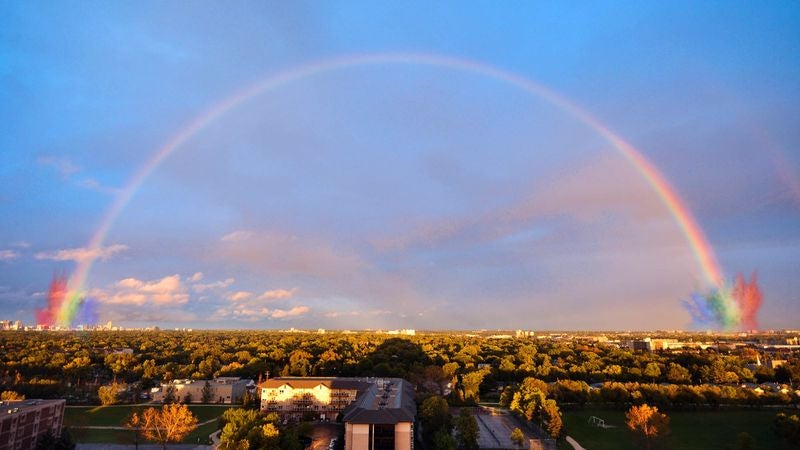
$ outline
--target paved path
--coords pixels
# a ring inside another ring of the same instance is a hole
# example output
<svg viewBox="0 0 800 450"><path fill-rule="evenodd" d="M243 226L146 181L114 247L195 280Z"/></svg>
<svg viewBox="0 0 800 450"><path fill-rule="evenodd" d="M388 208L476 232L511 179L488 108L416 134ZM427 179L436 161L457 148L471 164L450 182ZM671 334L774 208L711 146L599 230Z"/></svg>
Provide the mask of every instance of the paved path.
<svg viewBox="0 0 800 450"><path fill-rule="evenodd" d="M586 450L574 439L570 436L566 436L566 441L572 446L574 450Z"/></svg>
<svg viewBox="0 0 800 450"><path fill-rule="evenodd" d="M98 444L78 443L76 446L76 450L137 450L137 446L133 444ZM165 447L169 450L213 450L214 446L189 444L169 444ZM138 450L163 450L162 446L158 444L138 444Z"/></svg>
<svg viewBox="0 0 800 450"><path fill-rule="evenodd" d="M209 439L213 442L212 443L213 448L217 448L219 446L220 442L220 438L221 430L217 430L209 435Z"/></svg>
<svg viewBox="0 0 800 450"><path fill-rule="evenodd" d="M117 430L130 430L130 428L122 426L70 426L67 428L80 429L96 429ZM219 418L214 418L203 422L198 423L197 426L202 426L214 422Z"/></svg>

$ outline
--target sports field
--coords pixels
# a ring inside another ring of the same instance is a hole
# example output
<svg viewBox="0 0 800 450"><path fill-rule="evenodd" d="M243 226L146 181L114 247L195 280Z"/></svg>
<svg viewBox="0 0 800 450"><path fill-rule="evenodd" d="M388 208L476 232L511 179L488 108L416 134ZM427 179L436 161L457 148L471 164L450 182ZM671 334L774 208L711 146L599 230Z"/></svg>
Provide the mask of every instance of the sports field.
<svg viewBox="0 0 800 450"><path fill-rule="evenodd" d="M88 443L115 443L126 444L135 442L135 436L131 431L116 429L97 429L79 428L88 426L97 427L121 427L134 408L140 410L148 406L119 405L107 407L68 407L65 411L64 426L68 428L77 442ZM217 429L217 421L212 419L218 418L229 406L217 406L193 405L188 407L201 423L211 420L211 422L200 426L185 439L183 443L207 443L208 436Z"/></svg>
<svg viewBox="0 0 800 450"><path fill-rule="evenodd" d="M670 418L671 434L664 438L662 448L690 450L723 449L733 446L739 433L746 432L754 438L757 449L782 450L789 450L793 448L772 431L772 422L779 409L763 410L683 411L666 413ZM626 427L624 411L616 410L587 409L576 411L565 411L563 415L567 434L574 438L587 450L633 450L638 448L633 435ZM590 416L600 417L613 428L600 428L588 423ZM569 444L562 442L558 448L572 450Z"/></svg>

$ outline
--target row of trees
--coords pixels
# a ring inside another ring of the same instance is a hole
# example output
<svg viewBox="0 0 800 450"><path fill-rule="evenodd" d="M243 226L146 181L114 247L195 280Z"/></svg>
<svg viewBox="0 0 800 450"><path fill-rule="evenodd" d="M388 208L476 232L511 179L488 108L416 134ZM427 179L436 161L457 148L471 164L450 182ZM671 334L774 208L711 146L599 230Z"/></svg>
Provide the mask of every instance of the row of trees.
<svg viewBox="0 0 800 450"><path fill-rule="evenodd" d="M31 397L66 397L76 402L86 395L96 398L98 386L116 383L138 383L144 390L158 381L179 378L206 379L222 375L249 377L258 380L268 375L399 376L420 384L438 385L440 395L455 378L457 400L469 405L498 384L519 383L529 376L547 381L566 380L591 382L614 381L618 382L732 385L746 381L800 382L800 356L797 352L784 355L788 362L775 370L763 366L745 367L765 355L750 347L723 353L713 350L654 353L634 352L605 345L563 341L539 341L530 338L497 340L471 336L442 334L412 336L402 339L373 334L297 334L262 331L140 332L40 333L0 331L0 389L12 389Z"/></svg>
<svg viewBox="0 0 800 450"><path fill-rule="evenodd" d="M798 400L788 394L779 392L770 392L758 393L748 387L707 385L682 385L666 384L605 382L598 388L592 388L584 381L560 380L549 384L542 380L534 379L545 394L563 404L610 403L619 406L646 403L663 407L693 407L702 406L715 407L723 404L749 406L784 404L789 404ZM516 388L508 386L501 396L500 402L509 406ZM523 385L532 379L526 378Z"/></svg>

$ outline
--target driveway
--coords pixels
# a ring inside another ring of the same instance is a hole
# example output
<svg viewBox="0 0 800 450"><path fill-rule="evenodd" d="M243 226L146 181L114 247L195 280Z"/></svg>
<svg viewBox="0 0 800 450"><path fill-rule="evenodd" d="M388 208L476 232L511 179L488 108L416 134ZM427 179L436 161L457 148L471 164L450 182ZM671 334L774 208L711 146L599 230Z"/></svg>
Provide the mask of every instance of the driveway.
<svg viewBox="0 0 800 450"><path fill-rule="evenodd" d="M338 436L342 428L342 424L315 424L311 437L312 439L312 443L309 449L314 450L327 450L330 441Z"/></svg>

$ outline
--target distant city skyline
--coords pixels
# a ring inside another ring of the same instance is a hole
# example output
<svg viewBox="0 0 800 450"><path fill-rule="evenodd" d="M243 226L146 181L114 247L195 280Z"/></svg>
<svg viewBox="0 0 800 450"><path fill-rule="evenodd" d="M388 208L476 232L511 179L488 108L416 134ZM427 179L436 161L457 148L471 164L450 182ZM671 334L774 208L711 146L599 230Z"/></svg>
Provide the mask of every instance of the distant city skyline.
<svg viewBox="0 0 800 450"><path fill-rule="evenodd" d="M0 28L0 113L8 129L0 135L0 215L0 318L34 324L54 278L71 278L65 302L84 302L83 316L128 327L363 329L686 329L695 326L680 303L720 278L757 273L764 300L756 320L759 329L795 328L800 321L800 132L796 125L800 102L800 5L788 4L601 3L577 6L554 4L520 5L407 4L402 7L364 3L266 5L248 2L197 5L156 3L61 6L30 2L0 4L6 26Z"/></svg>

